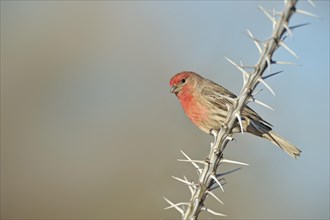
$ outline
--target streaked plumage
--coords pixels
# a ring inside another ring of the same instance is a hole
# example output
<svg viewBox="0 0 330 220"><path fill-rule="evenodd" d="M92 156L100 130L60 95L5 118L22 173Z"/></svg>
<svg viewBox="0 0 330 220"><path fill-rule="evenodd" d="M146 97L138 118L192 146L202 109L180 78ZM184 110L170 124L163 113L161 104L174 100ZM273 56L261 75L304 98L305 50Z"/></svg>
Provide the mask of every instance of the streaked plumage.
<svg viewBox="0 0 330 220"><path fill-rule="evenodd" d="M171 92L176 94L186 114L194 124L204 132L208 133L212 130L219 130L222 124L226 119L228 110L228 106L232 106L232 99L237 97L233 93L219 85L197 74L198 73L184 71L173 76L170 81ZM273 132L271 128L272 125L264 120L254 111L250 107L245 107L242 112L242 122L244 131L266 139L270 141L293 157L295 158L300 155L300 150L278 135ZM240 126L237 124L233 131L236 132L240 132Z"/></svg>

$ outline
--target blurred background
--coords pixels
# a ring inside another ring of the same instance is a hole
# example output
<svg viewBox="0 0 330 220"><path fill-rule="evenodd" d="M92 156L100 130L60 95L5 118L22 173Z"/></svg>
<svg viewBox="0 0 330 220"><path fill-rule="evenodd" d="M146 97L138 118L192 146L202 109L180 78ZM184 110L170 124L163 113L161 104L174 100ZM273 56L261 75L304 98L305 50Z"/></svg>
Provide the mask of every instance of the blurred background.
<svg viewBox="0 0 330 220"><path fill-rule="evenodd" d="M237 93L241 90L242 80L241 73L225 60L225 55L238 63L241 58L246 65L254 65L258 59L258 53L253 42L243 35L248 27L259 39L268 39L272 30L271 22L258 10L259 3L270 10L273 6L280 11L283 7L283 2L241 1L80 1L1 1L1 219L51 219L67 218L88 219L119 219L128 218L152 219L181 218L175 210L163 210L167 205L162 195L175 202L190 200L190 193L186 187L172 179L171 175L197 180L196 170L189 164L178 162L182 150L194 159L204 159L208 154L212 137L201 132L186 118L175 96L169 92L169 80L173 74L183 70L193 70ZM282 74L267 80L277 94L274 98L266 88L257 97L274 108L274 112L262 107L251 104L265 119L274 125L274 130L302 149L301 159L294 160L270 143L247 134L236 136L236 141L229 144L225 152L225 158L246 162L251 165L226 177L225 192L215 191L225 205L220 205L210 197L207 201L208 208L227 214L228 218L297 219L329 219L329 1L315 1L316 8L302 0L297 7L319 15L320 19L295 14L291 21L292 25L310 22L308 26L295 30L293 38L289 38L285 43L299 55L299 61L282 48L277 51L274 58L278 60L297 62L299 66L272 66L272 71L285 70ZM225 171L238 167L224 164L219 171ZM203 212L201 218L217 218Z"/></svg>

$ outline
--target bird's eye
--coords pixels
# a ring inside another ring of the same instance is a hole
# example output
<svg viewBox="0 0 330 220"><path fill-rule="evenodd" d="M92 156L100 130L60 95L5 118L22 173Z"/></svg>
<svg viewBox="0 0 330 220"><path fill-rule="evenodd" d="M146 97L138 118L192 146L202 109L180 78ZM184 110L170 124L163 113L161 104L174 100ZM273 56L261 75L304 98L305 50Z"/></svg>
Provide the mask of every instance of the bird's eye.
<svg viewBox="0 0 330 220"><path fill-rule="evenodd" d="M184 83L186 82L186 79L182 79L181 82Z"/></svg>

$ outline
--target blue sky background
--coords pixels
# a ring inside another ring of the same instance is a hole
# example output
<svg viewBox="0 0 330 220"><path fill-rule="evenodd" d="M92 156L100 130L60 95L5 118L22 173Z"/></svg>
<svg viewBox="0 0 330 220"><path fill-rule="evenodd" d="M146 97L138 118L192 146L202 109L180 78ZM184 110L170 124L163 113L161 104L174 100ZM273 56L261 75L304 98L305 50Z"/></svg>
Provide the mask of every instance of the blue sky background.
<svg viewBox="0 0 330 220"><path fill-rule="evenodd" d="M169 80L173 74L183 70L193 70L237 93L242 85L241 73L225 60L225 56L235 61L242 59L245 64L254 65L258 59L258 53L253 43L243 34L248 27L259 39L266 39L271 33L271 22L257 9L260 3L266 8L282 9L282 2L244 1L122 1L1 1L1 218L105 218L109 219L124 218L181 218L174 210L164 211L166 204L161 196L165 196L175 202L190 200L189 191L170 177L185 175L196 181L196 173L192 166L177 162L181 149L195 159L203 159L207 156L212 138L195 128L184 114L175 96L169 93ZM208 206L233 218L272 219L276 218L315 219L329 219L329 1L315 1L316 8L301 0L297 7L315 13L322 18L317 19L295 14L290 24L312 23L306 27L295 30L293 37L285 42L300 56L298 61L281 47L276 53L273 59L296 62L299 66L272 66L272 71L285 70L282 74L267 80L277 94L274 98L266 89L257 97L274 108L274 113L260 106L250 105L268 121L274 125L274 130L302 149L301 159L294 160L268 142L246 134L236 136L236 142L230 143L225 152L225 158L246 162L251 165L226 177L225 192L215 191L225 204L221 206L210 197L207 201ZM219 169L226 170L236 167L227 165ZM201 217L207 218L214 217L202 212Z"/></svg>

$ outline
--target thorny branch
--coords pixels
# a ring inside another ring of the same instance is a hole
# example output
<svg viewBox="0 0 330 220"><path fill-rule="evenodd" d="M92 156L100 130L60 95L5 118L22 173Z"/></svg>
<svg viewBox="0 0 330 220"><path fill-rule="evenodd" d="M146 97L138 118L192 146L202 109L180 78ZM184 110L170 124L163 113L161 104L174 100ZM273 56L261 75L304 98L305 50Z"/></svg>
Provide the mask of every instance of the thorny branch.
<svg viewBox="0 0 330 220"><path fill-rule="evenodd" d="M223 191L223 184L224 180L222 176L237 170L237 169L223 173L217 173L217 169L221 163L232 163L242 165L247 165L247 164L226 159L223 158L223 152L227 145L233 138L232 129L239 123L241 126L241 113L244 107L251 101L255 102L269 108L267 105L255 99L253 93L259 83L261 83L274 95L276 94L264 80L281 72L272 73L267 76L262 76L267 68L269 73L272 64L293 64L293 63L281 61L274 61L272 57L275 51L281 46L297 58L298 57L284 42L287 36L292 36L292 31L296 28L307 24L297 25L290 27L289 20L294 13L298 13L314 17L315 15L305 11L296 8L297 0L284 0L285 5L282 12L276 12L274 9L271 14L261 6L259 6L260 10L267 16L272 23L273 27L273 31L271 36L267 41L262 41L255 38L249 30L247 30L249 39L251 38L259 51L260 57L256 65L252 68L243 66L242 61L240 65L227 58L226 59L238 69L243 75L244 84L239 96L234 101L233 107L228 107L228 117L219 132L213 131L214 140L211 144L211 149L206 161L194 160L190 159L188 155L181 151L181 152L186 159L178 161L190 162L197 170L199 176L198 183L189 182L185 176L183 180L174 176L173 178L187 185L191 193L191 198L189 202L182 202L175 204L164 197L164 199L171 205L165 209L174 208L182 214L182 219L197 219L200 212L205 211L217 216L224 216L226 215L211 210L204 206L204 202L209 195L223 205L223 202L211 191L219 187ZM200 168L199 164L204 165L204 168ZM313 2L309 1L313 6ZM249 69L253 71L247 71Z"/></svg>

